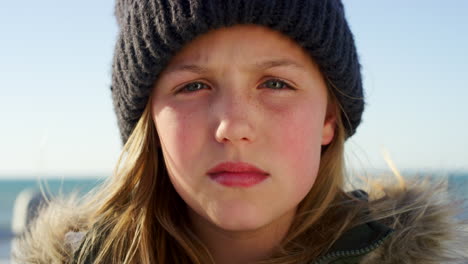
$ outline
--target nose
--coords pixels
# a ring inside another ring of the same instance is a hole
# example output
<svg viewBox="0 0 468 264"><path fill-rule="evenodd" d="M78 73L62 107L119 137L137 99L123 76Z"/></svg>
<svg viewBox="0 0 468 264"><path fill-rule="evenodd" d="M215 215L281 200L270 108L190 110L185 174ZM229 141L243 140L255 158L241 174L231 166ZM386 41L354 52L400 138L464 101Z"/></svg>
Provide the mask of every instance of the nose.
<svg viewBox="0 0 468 264"><path fill-rule="evenodd" d="M216 140L221 143L227 143L238 144L242 142L246 143L255 140L254 121L254 116L255 116L253 103L251 101L248 96L227 94L213 105L213 110L217 119L217 124L215 134Z"/></svg>

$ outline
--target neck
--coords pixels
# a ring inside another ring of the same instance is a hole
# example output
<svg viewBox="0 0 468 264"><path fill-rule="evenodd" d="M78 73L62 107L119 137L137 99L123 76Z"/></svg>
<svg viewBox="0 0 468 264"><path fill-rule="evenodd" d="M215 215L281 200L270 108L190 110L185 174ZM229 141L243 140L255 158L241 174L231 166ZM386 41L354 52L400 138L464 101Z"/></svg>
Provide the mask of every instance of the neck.
<svg viewBox="0 0 468 264"><path fill-rule="evenodd" d="M254 230L245 230L237 231L225 230L220 228L202 217L195 212L189 209L189 214L193 224L194 230L197 235L209 250L216 264L241 264L252 263L259 260L264 259L271 255L282 240L286 234L291 224L295 214L295 209L285 214L271 223Z"/></svg>

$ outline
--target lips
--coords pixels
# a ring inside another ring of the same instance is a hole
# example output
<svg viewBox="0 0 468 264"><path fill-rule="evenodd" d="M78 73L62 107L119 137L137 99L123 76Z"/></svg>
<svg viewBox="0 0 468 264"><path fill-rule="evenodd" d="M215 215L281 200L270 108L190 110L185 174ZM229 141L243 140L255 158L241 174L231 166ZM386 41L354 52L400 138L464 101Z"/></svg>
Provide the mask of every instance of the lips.
<svg viewBox="0 0 468 264"><path fill-rule="evenodd" d="M266 172L250 164L241 162L225 162L219 164L211 169L207 173L211 179L223 185L231 187L247 187L255 185L259 183L268 178L269 174Z"/></svg>

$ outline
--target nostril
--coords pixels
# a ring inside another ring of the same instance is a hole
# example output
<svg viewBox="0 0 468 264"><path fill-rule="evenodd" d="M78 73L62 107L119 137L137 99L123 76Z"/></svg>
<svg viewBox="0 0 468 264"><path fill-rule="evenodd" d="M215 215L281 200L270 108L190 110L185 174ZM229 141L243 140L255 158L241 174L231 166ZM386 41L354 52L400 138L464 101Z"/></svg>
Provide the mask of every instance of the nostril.
<svg viewBox="0 0 468 264"><path fill-rule="evenodd" d="M229 120L229 121L225 120L221 122L217 128L215 133L215 137L218 142L224 143L231 142L233 143L250 141L254 140L255 135L251 125L246 120L238 121Z"/></svg>

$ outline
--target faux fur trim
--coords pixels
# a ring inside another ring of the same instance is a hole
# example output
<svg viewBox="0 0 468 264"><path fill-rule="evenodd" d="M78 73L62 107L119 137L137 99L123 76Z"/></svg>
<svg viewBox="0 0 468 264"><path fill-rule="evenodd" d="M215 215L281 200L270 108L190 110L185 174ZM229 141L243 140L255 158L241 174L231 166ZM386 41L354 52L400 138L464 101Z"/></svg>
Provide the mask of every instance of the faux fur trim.
<svg viewBox="0 0 468 264"><path fill-rule="evenodd" d="M72 196L66 201L57 198L53 201L47 203L47 205L39 209L38 216L33 222L29 230L20 237L14 239L12 243L12 257L13 263L29 263L40 264L71 263L73 259L74 247L77 241L66 234L72 231L82 231L87 229L84 223L86 222L84 213L76 211L77 200Z"/></svg>
<svg viewBox="0 0 468 264"><path fill-rule="evenodd" d="M380 218L382 222L395 230L382 246L368 255L362 260L361 264L462 264L468 264L468 219L460 219L459 215L463 209L461 201L454 201L448 192L446 186L443 182L435 183L431 181L415 181L411 183L401 181L399 185L381 185L374 189L380 189L380 194L374 193L374 200L371 196L371 207L376 218Z"/></svg>

